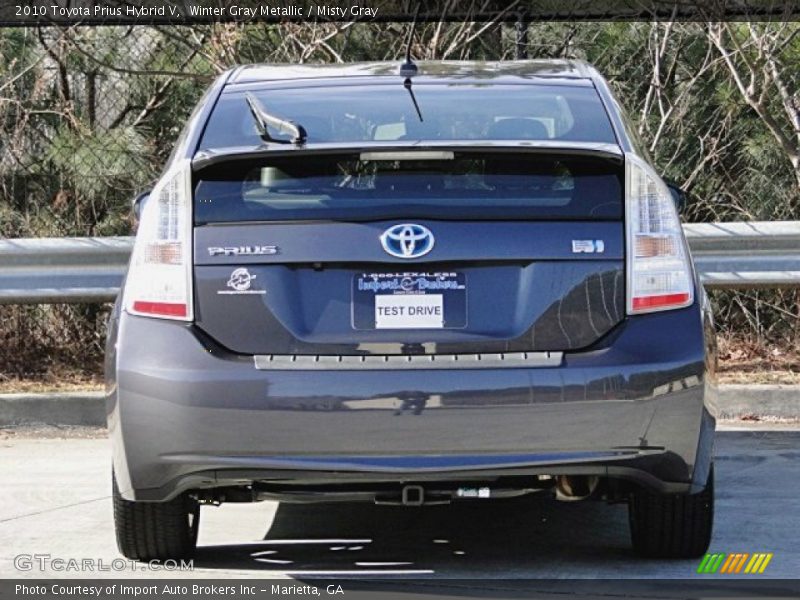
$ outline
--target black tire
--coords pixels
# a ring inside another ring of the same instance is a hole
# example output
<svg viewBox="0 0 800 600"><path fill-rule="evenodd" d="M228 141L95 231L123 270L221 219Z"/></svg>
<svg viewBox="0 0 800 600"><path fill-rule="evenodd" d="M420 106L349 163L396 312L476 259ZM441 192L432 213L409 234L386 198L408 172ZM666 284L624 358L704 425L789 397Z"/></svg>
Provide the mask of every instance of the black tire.
<svg viewBox="0 0 800 600"><path fill-rule="evenodd" d="M199 505L196 500L185 494L167 502L143 502L127 501L121 497L115 480L112 474L113 486L113 507L117 544L120 553L130 559L144 561L188 558L192 556L196 547L199 522Z"/></svg>
<svg viewBox="0 0 800 600"><path fill-rule="evenodd" d="M629 506L629 519L634 550L641 556L656 558L694 558L702 556L708 548L712 536L714 505L714 471L712 465L706 487L702 492L695 494L660 494L642 490L633 493Z"/></svg>

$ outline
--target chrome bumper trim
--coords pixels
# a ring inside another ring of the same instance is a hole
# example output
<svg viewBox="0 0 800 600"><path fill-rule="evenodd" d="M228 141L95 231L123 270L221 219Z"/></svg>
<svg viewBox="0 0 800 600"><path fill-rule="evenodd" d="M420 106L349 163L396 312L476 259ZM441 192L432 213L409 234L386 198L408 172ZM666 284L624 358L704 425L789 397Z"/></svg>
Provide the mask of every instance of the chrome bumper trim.
<svg viewBox="0 0 800 600"><path fill-rule="evenodd" d="M546 367L558 367L563 361L563 352L519 352L513 353L459 354L404 355L254 355L255 368L261 370L378 370L489 369Z"/></svg>

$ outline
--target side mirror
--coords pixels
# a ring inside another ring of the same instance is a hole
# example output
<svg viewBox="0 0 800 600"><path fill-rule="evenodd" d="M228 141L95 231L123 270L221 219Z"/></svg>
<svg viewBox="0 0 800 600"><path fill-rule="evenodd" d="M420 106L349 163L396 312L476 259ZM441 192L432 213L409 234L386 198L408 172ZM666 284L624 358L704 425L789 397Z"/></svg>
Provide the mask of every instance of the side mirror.
<svg viewBox="0 0 800 600"><path fill-rule="evenodd" d="M145 202L148 199L150 194L150 190L148 190L139 194L133 199L132 204L132 210L134 217L137 222L140 220L141 212Z"/></svg>
<svg viewBox="0 0 800 600"><path fill-rule="evenodd" d="M688 197L688 193L673 182L669 181L664 181L669 189L674 203L678 212L682 212L687 203Z"/></svg>

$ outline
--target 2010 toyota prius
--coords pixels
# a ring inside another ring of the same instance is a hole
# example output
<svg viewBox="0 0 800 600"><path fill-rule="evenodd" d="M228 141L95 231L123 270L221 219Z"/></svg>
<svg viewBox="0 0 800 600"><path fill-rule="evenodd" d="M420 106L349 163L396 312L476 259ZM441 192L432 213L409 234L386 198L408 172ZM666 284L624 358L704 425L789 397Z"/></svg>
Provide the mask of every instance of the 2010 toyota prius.
<svg viewBox="0 0 800 600"><path fill-rule="evenodd" d="M196 545L200 505L227 502L361 501L417 507L435 503L484 502L538 492L565 500L594 499L628 503L633 546L643 556L687 557L701 555L709 544L713 518L714 336L708 302L692 264L676 210L677 191L667 186L649 163L605 81L591 66L572 61L420 62L416 73L399 74L396 63L321 66L247 66L225 73L213 84L193 113L158 183L140 203L140 222L127 278L108 327L108 418L114 446L114 510L118 545L124 556L144 560L188 556Z"/></svg>

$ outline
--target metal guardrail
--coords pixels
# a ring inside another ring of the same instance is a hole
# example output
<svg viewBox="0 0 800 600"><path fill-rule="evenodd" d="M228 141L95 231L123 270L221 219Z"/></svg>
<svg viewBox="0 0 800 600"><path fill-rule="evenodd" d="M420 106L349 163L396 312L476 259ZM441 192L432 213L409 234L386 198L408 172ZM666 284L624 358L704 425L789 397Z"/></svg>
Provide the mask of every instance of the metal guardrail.
<svg viewBox="0 0 800 600"><path fill-rule="evenodd" d="M127 237L107 237L103 238L25 238L0 240L0 304L39 304L69 302L109 302L114 300L118 292L128 264L133 238Z"/></svg>
<svg viewBox="0 0 800 600"><path fill-rule="evenodd" d="M683 225L695 264L707 289L739 289L800 287L800 221L777 221L773 222L753 222L701 223Z"/></svg>
<svg viewBox="0 0 800 600"><path fill-rule="evenodd" d="M36 304L74 302L110 302L115 298L126 269L132 244L131 237L107 237L103 238L37 238L0 240L0 304ZM689 224L684 226L695 262L705 286L711 289L730 289L800 287L800 221L781 222L743 222L708 224Z"/></svg>

